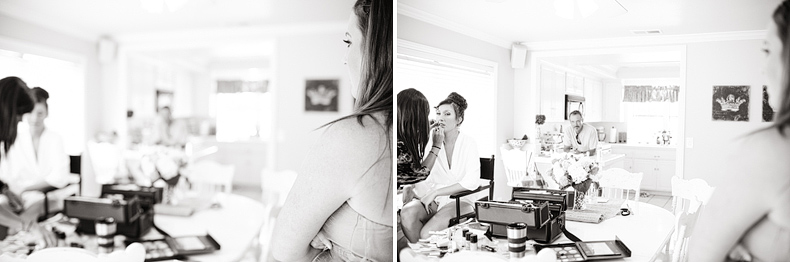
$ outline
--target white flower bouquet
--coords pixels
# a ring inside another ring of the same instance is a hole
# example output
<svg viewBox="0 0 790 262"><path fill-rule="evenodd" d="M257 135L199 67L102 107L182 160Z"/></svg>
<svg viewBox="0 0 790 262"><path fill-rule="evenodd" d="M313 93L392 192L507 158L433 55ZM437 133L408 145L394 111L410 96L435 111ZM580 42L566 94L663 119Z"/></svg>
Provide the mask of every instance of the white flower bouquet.
<svg viewBox="0 0 790 262"><path fill-rule="evenodd" d="M600 179L598 163L589 157L581 154L556 154L552 160L552 167L551 172L553 179L557 182L561 189L565 189L572 186L576 191L583 192L587 192L593 183L597 183Z"/></svg>

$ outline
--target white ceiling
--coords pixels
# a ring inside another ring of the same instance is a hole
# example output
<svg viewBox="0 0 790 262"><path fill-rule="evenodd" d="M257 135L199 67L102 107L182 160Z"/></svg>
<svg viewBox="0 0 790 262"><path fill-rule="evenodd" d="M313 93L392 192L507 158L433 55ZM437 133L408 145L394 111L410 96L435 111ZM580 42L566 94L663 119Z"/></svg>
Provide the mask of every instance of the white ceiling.
<svg viewBox="0 0 790 262"><path fill-rule="evenodd" d="M109 38L122 45L134 47L134 52L153 58L176 61L199 67L235 60L264 60L273 53L273 35L293 32L306 33L335 28L344 29L351 11L354 0L292 0L286 1L264 0L179 0L187 2L176 12L149 13L142 5L142 0L0 0L0 14L38 25L90 41L97 41L101 38Z"/></svg>
<svg viewBox="0 0 790 262"><path fill-rule="evenodd" d="M756 31L765 30L773 11L782 0L692 0L594 0L599 7L596 13L585 19L571 20L559 17L555 12L553 0L398 0L398 13L452 30L507 48L514 43L522 43L532 47L544 42L541 46L551 46L558 42L587 41L598 39L620 39L638 36L631 31L638 30L660 30L664 36ZM540 59L545 62L564 67L590 77L605 79L621 79L625 75L649 75L651 71L656 73L679 72L681 59L680 53L660 52L620 53L596 55L551 57ZM634 74L634 72L646 72L646 74Z"/></svg>
<svg viewBox="0 0 790 262"><path fill-rule="evenodd" d="M431 18L444 24L489 36L493 42L506 43L556 41L626 37L633 36L631 30L646 30L659 29L666 35L696 34L756 30L764 30L774 9L782 1L778 0L656 0L619 0L620 6L613 0L595 0L599 7L598 12L586 19L567 20L555 15L553 0L398 0L398 14ZM622 13L620 5L627 9L628 13Z"/></svg>

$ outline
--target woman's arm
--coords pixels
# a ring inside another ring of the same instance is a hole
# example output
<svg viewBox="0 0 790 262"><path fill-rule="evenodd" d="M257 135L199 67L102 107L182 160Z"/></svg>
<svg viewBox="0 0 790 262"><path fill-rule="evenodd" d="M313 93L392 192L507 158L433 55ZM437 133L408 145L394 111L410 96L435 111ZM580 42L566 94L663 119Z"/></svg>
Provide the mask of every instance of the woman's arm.
<svg viewBox="0 0 790 262"><path fill-rule="evenodd" d="M695 229L689 243L689 261L723 261L729 252L747 231L757 222L764 217L775 203L782 200L777 199L782 187L787 187L789 181L786 175L790 169L790 165L786 159L790 150L777 148L777 142L759 142L753 140L733 147L732 154L724 161L725 165L710 165L710 174L717 174L719 183L712 183L716 188L710 201L703 211L695 225ZM766 155L764 149L774 148L774 152Z"/></svg>
<svg viewBox="0 0 790 262"><path fill-rule="evenodd" d="M326 219L354 194L357 183L363 175L376 175L372 173L366 174L382 154L387 142L380 127L370 121L363 127L356 123L356 118L338 122L329 127L321 137L318 144L306 155L298 176L277 219L277 223L274 230L272 248L275 259L282 261L308 261L316 255L318 250L312 248L310 244L325 223Z"/></svg>

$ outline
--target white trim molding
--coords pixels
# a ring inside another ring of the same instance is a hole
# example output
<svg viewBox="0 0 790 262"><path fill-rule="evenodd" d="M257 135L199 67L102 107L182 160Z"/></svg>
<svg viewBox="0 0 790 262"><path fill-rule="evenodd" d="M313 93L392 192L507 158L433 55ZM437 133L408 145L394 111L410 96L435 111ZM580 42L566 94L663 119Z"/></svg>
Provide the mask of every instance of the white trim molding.
<svg viewBox="0 0 790 262"><path fill-rule="evenodd" d="M754 30L752 31L745 31L697 34L673 35L647 36L624 37L616 38L592 39L587 39L563 41L551 41L521 42L520 44L525 45L529 51L545 51L556 50L579 49L589 49L615 47L649 46L662 45L673 45L693 43L725 41L756 40L760 40L765 38L766 30Z"/></svg>
<svg viewBox="0 0 790 262"><path fill-rule="evenodd" d="M474 29L468 27L448 20L399 2L397 8L398 14L407 16L427 23L453 31L462 34L508 49L510 49L512 43L510 42L482 31Z"/></svg>
<svg viewBox="0 0 790 262"><path fill-rule="evenodd" d="M493 61L475 57L442 49L406 40L401 39L397 39L397 46L400 48L405 48L432 54L446 57L459 60L478 64L490 67L496 72L498 67L498 63Z"/></svg>

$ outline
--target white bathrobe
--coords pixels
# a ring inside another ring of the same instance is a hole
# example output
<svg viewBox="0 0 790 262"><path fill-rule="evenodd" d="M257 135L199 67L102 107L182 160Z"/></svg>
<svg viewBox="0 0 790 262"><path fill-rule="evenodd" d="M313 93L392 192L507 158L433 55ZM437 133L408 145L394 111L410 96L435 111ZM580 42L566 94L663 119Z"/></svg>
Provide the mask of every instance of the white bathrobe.
<svg viewBox="0 0 790 262"><path fill-rule="evenodd" d="M452 157L452 166L449 166L446 152L444 146L440 150L435 163L427 179L415 185L415 193L421 197L431 191L458 183L463 187L469 190L473 190L478 188L480 184L480 157L478 153L476 142L470 137L460 132L456 141ZM440 196L435 199L441 207L451 202L449 196ZM432 147L427 147L425 156L427 156ZM433 145L429 140L428 145Z"/></svg>
<svg viewBox="0 0 790 262"><path fill-rule="evenodd" d="M0 164L0 179L7 183L12 191L19 194L22 189L26 187L43 181L55 188L63 188L69 183L69 159L65 152L63 142L60 136L46 128L40 137L38 155L33 147L32 138L27 125L23 123L19 125L16 141ZM36 191L28 191L21 195L26 206L36 201L43 199L43 193Z"/></svg>

